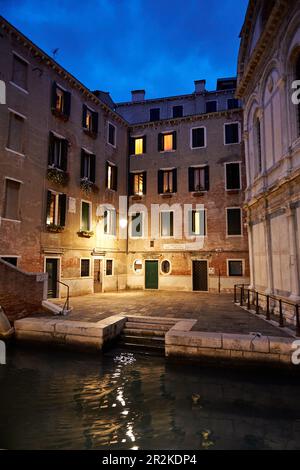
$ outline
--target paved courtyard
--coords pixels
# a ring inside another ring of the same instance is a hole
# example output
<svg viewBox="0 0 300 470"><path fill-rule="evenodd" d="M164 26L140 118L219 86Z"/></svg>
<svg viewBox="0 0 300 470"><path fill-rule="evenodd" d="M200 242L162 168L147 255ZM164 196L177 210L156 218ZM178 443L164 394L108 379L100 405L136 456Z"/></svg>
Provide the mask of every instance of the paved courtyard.
<svg viewBox="0 0 300 470"><path fill-rule="evenodd" d="M251 332L259 332L265 335L278 336L287 336L284 331L234 305L232 294L214 294L187 292L165 292L127 291L125 292L103 293L77 297L72 297L69 301L74 310L68 315L68 320L95 322L115 314L147 316L189 319L197 319L198 321L193 330L247 334ZM63 304L59 300L54 303Z"/></svg>

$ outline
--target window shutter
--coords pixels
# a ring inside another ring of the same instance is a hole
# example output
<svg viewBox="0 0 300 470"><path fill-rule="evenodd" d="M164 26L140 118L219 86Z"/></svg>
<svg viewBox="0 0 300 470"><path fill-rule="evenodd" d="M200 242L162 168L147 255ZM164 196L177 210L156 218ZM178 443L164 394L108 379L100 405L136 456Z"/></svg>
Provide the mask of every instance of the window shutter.
<svg viewBox="0 0 300 470"><path fill-rule="evenodd" d="M64 115L68 117L70 116L71 102L71 93L66 91L64 93Z"/></svg>
<svg viewBox="0 0 300 470"><path fill-rule="evenodd" d="M51 199L51 195L52 195L51 191L48 190L47 193L46 210L46 224L47 222L48 217L50 217L50 213Z"/></svg>
<svg viewBox="0 0 300 470"><path fill-rule="evenodd" d="M86 155L84 150L82 148L81 153L81 159L80 174L80 178L84 178L85 174L84 173L85 155Z"/></svg>
<svg viewBox="0 0 300 470"><path fill-rule="evenodd" d="M56 107L57 96L56 93L57 85L55 81L52 83L51 98L51 108L55 109Z"/></svg>
<svg viewBox="0 0 300 470"><path fill-rule="evenodd" d="M59 197L60 216L60 219L59 224L64 227L65 226L66 212L66 198L67 198L66 194L60 194Z"/></svg>
<svg viewBox="0 0 300 470"><path fill-rule="evenodd" d="M134 194L134 175L133 173L129 173L128 183L129 189L128 187L128 192L130 196Z"/></svg>
<svg viewBox="0 0 300 470"><path fill-rule="evenodd" d="M147 150L146 149L146 139L147 141L146 136L145 134L143 137L143 153L145 154Z"/></svg>
<svg viewBox="0 0 300 470"><path fill-rule="evenodd" d="M206 166L205 169L205 190L209 191L210 187L210 183L209 179L210 181L209 174L209 166Z"/></svg>
<svg viewBox="0 0 300 470"><path fill-rule="evenodd" d="M163 135L164 134L160 133L158 135L158 150L159 152L164 150L163 145Z"/></svg>
<svg viewBox="0 0 300 470"><path fill-rule="evenodd" d="M177 132L175 131L173 131L173 150L176 150L177 148Z"/></svg>
<svg viewBox="0 0 300 470"><path fill-rule="evenodd" d="M131 137L129 137L129 153L130 155L134 155L135 153L135 138Z"/></svg>
<svg viewBox="0 0 300 470"><path fill-rule="evenodd" d="M175 193L177 192L177 169L173 169L173 188L172 192Z"/></svg>
<svg viewBox="0 0 300 470"><path fill-rule="evenodd" d="M97 134L98 132L98 114L97 112L93 112L92 115L92 130L94 134Z"/></svg>
<svg viewBox="0 0 300 470"><path fill-rule="evenodd" d="M169 223L170 221L170 233L169 231L170 236L173 236L174 234L174 213L172 210L170 213Z"/></svg>
<svg viewBox="0 0 300 470"><path fill-rule="evenodd" d="M87 107L84 103L82 109L82 127L85 128L86 128L86 123L87 111Z"/></svg>
<svg viewBox="0 0 300 470"><path fill-rule="evenodd" d="M105 185L107 189L108 187L108 169L109 165L107 161L106 163L105 174Z"/></svg>
<svg viewBox="0 0 300 470"><path fill-rule="evenodd" d="M145 172L147 171L143 172L143 194L145 195L147 191L147 172Z"/></svg>
<svg viewBox="0 0 300 470"><path fill-rule="evenodd" d="M158 173L158 194L162 194L163 192L163 178L164 174L163 170L159 170Z"/></svg>
<svg viewBox="0 0 300 470"><path fill-rule="evenodd" d="M118 168L119 167L115 166L113 168L113 188L116 192L118 185Z"/></svg>
<svg viewBox="0 0 300 470"><path fill-rule="evenodd" d="M61 168L63 171L67 171L67 162L68 146L68 142L65 138L62 142L62 157Z"/></svg>
<svg viewBox="0 0 300 470"><path fill-rule="evenodd" d="M90 154L90 181L94 183L95 183L95 179L96 163L96 157L93 153L91 156Z"/></svg>
<svg viewBox="0 0 300 470"><path fill-rule="evenodd" d="M54 144L54 137L52 132L50 132L49 135L49 141L48 158L48 163L50 166L53 162Z"/></svg>
<svg viewBox="0 0 300 470"><path fill-rule="evenodd" d="M193 192L195 190L194 179L194 168L191 168L191 166L188 170L189 189L189 192Z"/></svg>

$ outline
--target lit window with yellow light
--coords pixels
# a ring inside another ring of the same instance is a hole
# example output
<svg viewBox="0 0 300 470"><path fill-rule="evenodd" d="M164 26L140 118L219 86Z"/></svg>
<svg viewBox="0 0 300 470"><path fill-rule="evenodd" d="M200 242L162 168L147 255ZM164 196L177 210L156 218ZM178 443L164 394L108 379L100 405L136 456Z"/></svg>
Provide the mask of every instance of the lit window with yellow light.
<svg viewBox="0 0 300 470"><path fill-rule="evenodd" d="M136 138L134 144L135 144L134 149L135 147L135 155L138 155L143 154L143 139L142 137L140 138Z"/></svg>
<svg viewBox="0 0 300 470"><path fill-rule="evenodd" d="M206 234L206 223L205 210L192 210L194 211L190 211L190 226L189 230L190 236L205 236Z"/></svg>
<svg viewBox="0 0 300 470"><path fill-rule="evenodd" d="M163 150L165 151L169 151L173 150L173 134L164 134L163 139Z"/></svg>
<svg viewBox="0 0 300 470"><path fill-rule="evenodd" d="M143 174L135 174L134 177L134 194L137 195L143 195L144 186L143 181Z"/></svg>
<svg viewBox="0 0 300 470"><path fill-rule="evenodd" d="M92 130L92 113L89 109L88 111L87 109L86 116L85 128L89 130Z"/></svg>
<svg viewBox="0 0 300 470"><path fill-rule="evenodd" d="M62 112L63 112L64 104L64 92L60 88L56 88L56 110Z"/></svg>

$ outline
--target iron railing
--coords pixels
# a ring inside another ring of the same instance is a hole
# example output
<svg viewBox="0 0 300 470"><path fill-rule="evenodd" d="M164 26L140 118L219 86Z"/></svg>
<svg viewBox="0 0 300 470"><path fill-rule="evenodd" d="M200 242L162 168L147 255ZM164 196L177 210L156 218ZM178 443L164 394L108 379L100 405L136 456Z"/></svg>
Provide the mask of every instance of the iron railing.
<svg viewBox="0 0 300 470"><path fill-rule="evenodd" d="M57 283L62 285L66 287L67 289L67 295L66 300L63 307L61 313L59 314L64 315L64 312L69 310L69 286L66 284L62 282L57 280Z"/></svg>
<svg viewBox="0 0 300 470"><path fill-rule="evenodd" d="M234 302L240 304L240 306L246 306L248 310L251 310L251 306L255 306L255 312L258 316L261 312L265 314L267 320L271 320L271 314L278 311L278 315L274 315L273 319L278 319L279 327L285 327L287 322L284 316L284 305L290 306L294 311L294 315L296 332L296 336L300 336L300 305L294 302L287 300L275 295L262 293L254 289L250 289L243 284L234 286ZM263 306L260 302L261 298L265 298L265 305Z"/></svg>

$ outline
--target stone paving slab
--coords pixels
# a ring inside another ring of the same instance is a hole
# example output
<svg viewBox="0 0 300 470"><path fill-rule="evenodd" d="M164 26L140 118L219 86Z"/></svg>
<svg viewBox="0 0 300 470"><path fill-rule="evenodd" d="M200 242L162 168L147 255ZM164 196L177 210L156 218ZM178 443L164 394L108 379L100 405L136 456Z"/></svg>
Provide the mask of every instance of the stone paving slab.
<svg viewBox="0 0 300 470"><path fill-rule="evenodd" d="M289 336L285 331L270 324L250 313L235 305L231 294L221 294L186 292L171 292L161 291L157 292L137 291L124 291L126 292L103 293L77 297L73 297L69 300L73 310L66 319L73 321L96 322L114 315L130 316L134 315L156 317L196 320L193 331L221 332L231 334L248 334L254 332L259 332L264 335L275 336ZM42 317L53 318L51 314L41 314ZM55 303L63 304L63 300L56 300ZM67 317L55 317L65 319Z"/></svg>

